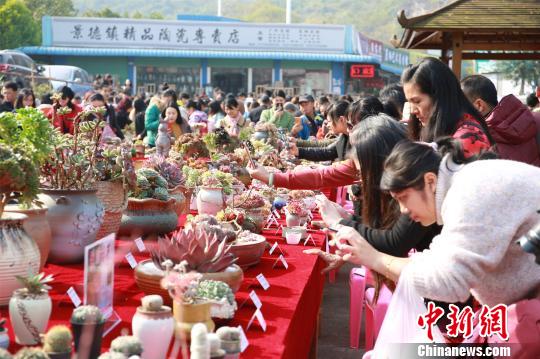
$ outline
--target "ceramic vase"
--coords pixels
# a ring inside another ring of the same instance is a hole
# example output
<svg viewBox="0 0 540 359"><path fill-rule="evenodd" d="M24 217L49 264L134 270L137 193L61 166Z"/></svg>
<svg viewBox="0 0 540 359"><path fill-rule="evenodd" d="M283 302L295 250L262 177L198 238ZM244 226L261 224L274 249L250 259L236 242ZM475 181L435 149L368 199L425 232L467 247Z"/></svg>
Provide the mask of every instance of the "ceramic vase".
<svg viewBox="0 0 540 359"><path fill-rule="evenodd" d="M186 193L188 190L184 187L180 185L176 187L168 190L171 197L175 199L175 211L178 216L182 216L181 215L186 213L186 209L188 201L188 199ZM191 200L191 195L189 195L189 200Z"/></svg>
<svg viewBox="0 0 540 359"><path fill-rule="evenodd" d="M0 220L0 306L7 305L14 291L22 286L14 276L26 276L29 272L38 273L40 262L40 253L36 243L26 232L23 226L23 222L27 217L22 214L5 212Z"/></svg>
<svg viewBox="0 0 540 359"><path fill-rule="evenodd" d="M127 192L124 188L122 181L99 181L97 184L97 191L96 195L104 207L104 215L103 222L96 236L98 240L112 233L116 233L120 226L123 212L127 206L128 201Z"/></svg>
<svg viewBox="0 0 540 359"><path fill-rule="evenodd" d="M199 191L197 195L197 207L199 214L204 214L215 215L226 207L226 199L222 188L200 187Z"/></svg>
<svg viewBox="0 0 540 359"><path fill-rule="evenodd" d="M184 338L189 340L192 327L198 323L202 323L206 325L208 332L213 332L215 325L211 318L211 302L206 302L194 304L187 304L173 301L173 312L176 323L175 332L175 336L178 338Z"/></svg>
<svg viewBox="0 0 540 359"><path fill-rule="evenodd" d="M39 199L48 207L47 217L52 233L52 243L48 261L52 263L62 264L73 263L81 263L84 258L84 250L86 246L96 241L96 236L103 222L104 208L96 195L97 190L54 190L44 189L42 194L39 195Z"/></svg>
<svg viewBox="0 0 540 359"><path fill-rule="evenodd" d="M132 321L132 334L141 341L143 349L141 359L165 359L175 328L175 321L170 307L162 306L162 311L145 311L143 307L138 307Z"/></svg>
<svg viewBox="0 0 540 359"><path fill-rule="evenodd" d="M9 302L9 313L10 319L14 332L16 342L21 345L35 345L41 342L40 336L46 329L51 313L52 307L52 303L51 299L47 293L30 297L21 296L21 290L16 290Z"/></svg>
<svg viewBox="0 0 540 359"><path fill-rule="evenodd" d="M137 237L148 234L161 234L168 233L176 229L178 222L178 216L175 210L175 199L171 198L167 201L163 201L155 199L143 199L129 198L127 207L122 217L122 221L118 233L120 235L127 235Z"/></svg>
<svg viewBox="0 0 540 359"><path fill-rule="evenodd" d="M8 205L5 209L6 212L11 212L25 214L28 218L23 223L23 227L26 232L36 243L39 249L40 255L40 261L39 272L43 268L48 258L52 241L52 235L50 227L46 217L47 208L35 208L23 209L16 205Z"/></svg>

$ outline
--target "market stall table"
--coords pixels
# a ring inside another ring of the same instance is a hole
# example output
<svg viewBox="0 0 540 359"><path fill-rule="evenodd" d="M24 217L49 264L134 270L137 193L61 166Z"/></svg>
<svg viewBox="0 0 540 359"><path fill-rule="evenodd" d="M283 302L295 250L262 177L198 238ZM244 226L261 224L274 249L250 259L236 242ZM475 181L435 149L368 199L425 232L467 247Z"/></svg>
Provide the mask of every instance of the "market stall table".
<svg viewBox="0 0 540 359"><path fill-rule="evenodd" d="M240 357L245 358L306 358L315 353L319 310L325 278L320 273L325 264L317 257L304 254L303 249L313 248L313 243L306 245L287 245L279 230L271 229L263 232L270 245L277 241L285 254L288 270L281 266L272 268L280 254L277 250L271 255L266 251L259 264L244 271L244 280L236 296L237 303L241 304L248 298L251 290L255 290L262 303L261 310L267 323L266 333L255 322L246 333L250 345ZM131 334L131 320L144 295L136 285L133 271L124 257L127 252L131 250L138 262L149 257L148 253L138 253L137 247L131 242L118 241L114 282L114 309L123 321L102 340L104 350L109 347L110 341L127 330ZM66 293L72 285L82 299L84 270L82 265L59 265L49 264L43 269L46 274L54 274L55 278L50 295L53 301L53 308L49 326L60 324L68 324L74 306ZM245 329L255 310L255 306L248 300L236 313L234 319L227 321L218 321L219 325L236 326L240 325ZM0 310L2 316L8 319L8 328L11 341L9 350L14 353L19 347L14 340L14 334L9 321L8 309L5 307ZM309 231L313 238L317 247L324 248L324 234L318 231ZM264 274L270 285L269 289L265 291L254 278L260 273Z"/></svg>

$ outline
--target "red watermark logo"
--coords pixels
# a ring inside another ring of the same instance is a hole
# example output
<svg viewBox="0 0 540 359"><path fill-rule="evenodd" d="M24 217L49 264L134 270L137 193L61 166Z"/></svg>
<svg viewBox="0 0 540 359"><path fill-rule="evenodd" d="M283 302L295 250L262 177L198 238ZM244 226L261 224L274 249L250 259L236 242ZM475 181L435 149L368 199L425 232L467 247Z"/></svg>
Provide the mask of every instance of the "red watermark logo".
<svg viewBox="0 0 540 359"><path fill-rule="evenodd" d="M507 321L507 307L504 303L491 308L484 304L479 312L474 313L471 307L467 306L460 311L456 305L449 304L450 312L446 315L450 322L446 327L448 337L456 337L460 335L466 339L471 337L473 333L475 318L479 329L478 334L482 337L489 337L496 334L503 340L509 340ZM444 309L437 306L432 302L428 302L427 313L418 317L417 323L423 329L427 329L427 337L433 342L433 327L444 314Z"/></svg>

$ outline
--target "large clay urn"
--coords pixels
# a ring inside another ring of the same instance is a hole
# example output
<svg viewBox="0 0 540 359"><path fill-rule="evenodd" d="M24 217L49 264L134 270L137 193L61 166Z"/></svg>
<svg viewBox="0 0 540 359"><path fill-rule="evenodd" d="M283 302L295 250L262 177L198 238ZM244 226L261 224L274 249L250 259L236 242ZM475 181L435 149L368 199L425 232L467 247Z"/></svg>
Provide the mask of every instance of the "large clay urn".
<svg viewBox="0 0 540 359"><path fill-rule="evenodd" d="M167 201L163 201L155 199L143 199L129 198L127 207L122 217L122 221L118 233L119 235L137 237L149 234L164 234L175 230L178 224L178 216L175 209L176 200L172 197Z"/></svg>
<svg viewBox="0 0 540 359"><path fill-rule="evenodd" d="M122 181L99 181L97 184L97 196L102 203L105 210L103 222L97 234L97 239L101 239L109 234L117 232L120 226L123 212L127 206L128 199L127 192L124 187Z"/></svg>
<svg viewBox="0 0 540 359"><path fill-rule="evenodd" d="M4 213L0 219L0 307L8 304L13 292L22 286L15 276L27 276L29 272L34 273L38 272L40 261L40 253L36 243L25 231L23 225L26 216L18 213Z"/></svg>
<svg viewBox="0 0 540 359"><path fill-rule="evenodd" d="M52 263L64 264L65 263L81 263L84 259L84 250L87 245L95 242L97 233L102 223L104 214L104 209L96 194L96 190L54 190L44 189L42 194L39 195L39 199L48 207L47 217L52 233L52 243L48 261Z"/></svg>
<svg viewBox="0 0 540 359"><path fill-rule="evenodd" d="M24 209L16 205L7 205L4 212L22 213L28 217L23 222L23 227L26 232L36 243L40 252L40 263L39 272L43 268L48 258L52 241L52 235L50 227L46 217L48 208L39 208L35 207Z"/></svg>

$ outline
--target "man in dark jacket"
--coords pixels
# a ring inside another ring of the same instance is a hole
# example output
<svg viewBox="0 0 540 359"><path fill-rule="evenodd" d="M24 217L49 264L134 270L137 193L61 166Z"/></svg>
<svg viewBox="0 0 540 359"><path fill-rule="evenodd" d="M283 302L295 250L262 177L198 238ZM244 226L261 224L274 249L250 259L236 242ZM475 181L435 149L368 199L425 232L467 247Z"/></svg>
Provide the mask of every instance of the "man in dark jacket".
<svg viewBox="0 0 540 359"><path fill-rule="evenodd" d="M461 86L466 96L473 105L485 118L491 135L496 143L496 148L501 158L523 162L540 167L540 145L537 141L537 133L539 129L532 113L519 99L512 95L505 96L498 103L496 89L493 83L487 78L481 75L473 75L461 80Z"/></svg>
<svg viewBox="0 0 540 359"><path fill-rule="evenodd" d="M17 84L13 82L8 82L3 85L2 89L2 93L4 100L0 105L0 113L5 112L10 112L14 111L14 106L17 98L17 94L18 88Z"/></svg>
<svg viewBox="0 0 540 359"><path fill-rule="evenodd" d="M263 111L270 108L271 106L271 102L270 97L266 95L262 95L260 99L261 105L258 107L249 112L249 117L251 122L254 123L258 123L259 120Z"/></svg>

